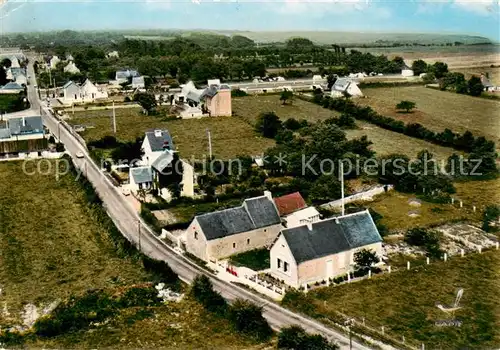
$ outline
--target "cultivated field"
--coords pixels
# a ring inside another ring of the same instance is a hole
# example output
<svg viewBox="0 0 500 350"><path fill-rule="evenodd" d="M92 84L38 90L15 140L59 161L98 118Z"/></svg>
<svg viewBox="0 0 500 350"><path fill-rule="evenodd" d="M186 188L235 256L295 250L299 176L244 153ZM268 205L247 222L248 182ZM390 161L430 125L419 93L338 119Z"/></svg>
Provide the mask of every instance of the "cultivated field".
<svg viewBox="0 0 500 350"><path fill-rule="evenodd" d="M389 116L405 122L419 123L434 131L440 132L447 128L462 133L467 130L471 131L475 136L484 136L498 144L500 140L500 124L497 117L500 110L500 101L495 101L447 92L418 86L414 87L380 88L363 89L367 98L355 100L362 105L369 105L382 115ZM403 100L409 100L416 103L417 109L412 113L399 113L395 108L396 104Z"/></svg>
<svg viewBox="0 0 500 350"><path fill-rule="evenodd" d="M379 331L384 327L385 334L399 341L405 336L406 342L420 349L423 342L426 349L480 349L497 348L500 343L500 303L498 297L500 286L500 256L496 250L480 254L472 254L463 258L457 257L444 262L435 262L418 270L402 271L375 277L371 279L335 287L321 288L311 292L295 303L305 312L320 318L339 320L339 312L355 318L360 324L364 318L367 325ZM461 308L453 316L438 309L435 304L452 305L458 288L464 288L464 293L460 303ZM445 326L437 326L436 321L453 319L462 321L461 327Z"/></svg>
<svg viewBox="0 0 500 350"><path fill-rule="evenodd" d="M295 98L284 106L280 100L280 94L275 95L254 95L238 98L233 98L232 102L233 112L236 116L241 117L246 120L249 124L254 125L259 114L266 112L275 112L283 122L290 118L294 118L298 120L305 119L312 123L340 115L336 112L311 103Z"/></svg>
<svg viewBox="0 0 500 350"><path fill-rule="evenodd" d="M148 276L139 264L127 258L119 257L107 231L97 222L94 212L88 208L83 192L72 176L66 175L57 182L53 174L45 175L37 174L30 176L22 172L23 162L0 162L0 252L0 277L2 292L0 297L4 310L0 322L4 325L19 321L19 313L27 303L45 306L59 298L64 298L73 293L80 293L90 288L102 288L134 283L146 280ZM55 170L55 164L53 161L40 168L44 172L49 170L48 164ZM25 167L28 172L36 171L36 167L32 162Z"/></svg>
<svg viewBox="0 0 500 350"><path fill-rule="evenodd" d="M116 110L117 131L116 138L126 141L135 140L136 137L143 137L145 131L153 129L168 129L182 158L196 157L198 159L208 155L208 147L207 128L211 131L213 155L225 159L241 155L259 155L268 148L274 145L274 141L259 136L250 125L241 118L231 117L223 117L195 119L162 121L161 117L148 116L142 115L137 108ZM72 125L81 124L94 127L87 130L81 134L87 140L98 139L106 135L113 135L111 120L111 109L101 111L93 111L79 112L68 122Z"/></svg>

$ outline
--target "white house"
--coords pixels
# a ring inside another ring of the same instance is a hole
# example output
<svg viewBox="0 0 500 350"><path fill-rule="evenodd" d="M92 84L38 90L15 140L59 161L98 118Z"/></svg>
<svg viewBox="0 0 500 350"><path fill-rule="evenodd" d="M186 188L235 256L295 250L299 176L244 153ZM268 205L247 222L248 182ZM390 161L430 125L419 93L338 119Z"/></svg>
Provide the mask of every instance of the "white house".
<svg viewBox="0 0 500 350"><path fill-rule="evenodd" d="M282 231L270 250L271 275L289 285L296 288L304 285L323 281L352 271L354 267L354 254L361 249L371 250L379 256L382 256L382 239L367 209L361 212L342 216L282 230Z"/></svg>
<svg viewBox="0 0 500 350"><path fill-rule="evenodd" d="M80 97L80 88L76 83L72 81L68 81L63 87L63 95L64 100L69 101L71 100L77 102Z"/></svg>
<svg viewBox="0 0 500 350"><path fill-rule="evenodd" d="M207 84L209 87L213 85L220 86L221 84L221 83L220 79L208 79L207 82Z"/></svg>
<svg viewBox="0 0 500 350"><path fill-rule="evenodd" d="M414 76L414 72L413 71L407 63L405 62L401 72L401 75L404 77L410 77Z"/></svg>
<svg viewBox="0 0 500 350"><path fill-rule="evenodd" d="M351 79L347 78L338 78L335 82L331 89L331 97L343 97L346 92L352 97L359 97L364 96L362 92L355 81Z"/></svg>
<svg viewBox="0 0 500 350"><path fill-rule="evenodd" d="M130 190L136 192L142 189L147 190L152 188L153 184L153 176L151 167L138 167L132 168L132 166L129 170L129 186Z"/></svg>
<svg viewBox="0 0 500 350"><path fill-rule="evenodd" d="M323 77L320 75L313 75L313 79L312 77L313 82L318 82L323 80Z"/></svg>
<svg viewBox="0 0 500 350"><path fill-rule="evenodd" d="M119 56L119 55L118 51L112 51L108 53L107 56L108 58L112 58L113 57L118 58Z"/></svg>
<svg viewBox="0 0 500 350"><path fill-rule="evenodd" d="M284 217L283 219L287 228L291 228L304 225L310 223L314 223L320 221L320 214L315 207L308 207L303 209L296 211L291 214Z"/></svg>
<svg viewBox="0 0 500 350"><path fill-rule="evenodd" d="M49 69L55 69L58 63L61 62L61 61L58 56L54 55L49 61Z"/></svg>
<svg viewBox="0 0 500 350"><path fill-rule="evenodd" d="M70 61L63 69L63 71L68 73L75 74L80 73L80 71L77 67L73 61Z"/></svg>
<svg viewBox="0 0 500 350"><path fill-rule="evenodd" d="M5 86L0 87L0 94L18 94L23 91L24 91L24 87L15 82L10 82L4 85Z"/></svg>
<svg viewBox="0 0 500 350"><path fill-rule="evenodd" d="M80 95L83 100L92 100L96 99L107 98L108 94L106 90L102 89L99 88L88 79L86 79L84 83L81 85L80 90Z"/></svg>
<svg viewBox="0 0 500 350"><path fill-rule="evenodd" d="M144 89L145 87L145 85L144 76L136 76L138 77L133 77L132 80L131 85L133 89Z"/></svg>
<svg viewBox="0 0 500 350"><path fill-rule="evenodd" d="M11 68L20 68L20 64L18 58L16 56L12 56L10 59L11 63Z"/></svg>
<svg viewBox="0 0 500 350"><path fill-rule="evenodd" d="M170 133L166 130L156 130L152 131L145 132L145 137L142 145L142 149L144 152L141 163L144 166L150 166L162 155L167 151L174 151L174 145Z"/></svg>
<svg viewBox="0 0 500 350"><path fill-rule="evenodd" d="M116 71L115 76L115 80L111 82L117 85L119 85L128 82L130 78L131 79L135 77L139 77L140 75L136 70L132 70L126 69L128 70L124 70Z"/></svg>
<svg viewBox="0 0 500 350"><path fill-rule="evenodd" d="M196 216L185 232L186 250L203 261L213 261L251 250L270 246L278 235L282 228L279 215L269 193L263 196L247 199L241 206Z"/></svg>

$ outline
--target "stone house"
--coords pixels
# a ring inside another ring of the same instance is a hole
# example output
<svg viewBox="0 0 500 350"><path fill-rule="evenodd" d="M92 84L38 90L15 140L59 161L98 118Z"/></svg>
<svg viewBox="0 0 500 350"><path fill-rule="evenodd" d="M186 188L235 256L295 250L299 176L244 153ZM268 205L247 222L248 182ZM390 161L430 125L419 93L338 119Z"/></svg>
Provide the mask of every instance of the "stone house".
<svg viewBox="0 0 500 350"><path fill-rule="evenodd" d="M229 86L225 84L221 85L212 85L205 89L201 95L200 99L203 103L210 116L232 116L231 91Z"/></svg>
<svg viewBox="0 0 500 350"><path fill-rule="evenodd" d="M269 192L263 196L247 199L241 206L196 216L185 232L186 250L203 261L213 261L258 248L269 247L274 241L283 227L278 213Z"/></svg>

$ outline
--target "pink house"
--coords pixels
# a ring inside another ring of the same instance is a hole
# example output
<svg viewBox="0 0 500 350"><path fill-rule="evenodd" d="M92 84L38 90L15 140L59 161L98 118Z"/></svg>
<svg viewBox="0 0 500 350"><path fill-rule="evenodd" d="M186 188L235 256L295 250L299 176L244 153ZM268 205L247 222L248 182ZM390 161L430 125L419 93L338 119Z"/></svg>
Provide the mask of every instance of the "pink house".
<svg viewBox="0 0 500 350"><path fill-rule="evenodd" d="M223 84L221 85L211 85L204 91L200 97L200 100L204 102L204 107L207 109L210 116L232 116L231 93L231 88L227 85Z"/></svg>

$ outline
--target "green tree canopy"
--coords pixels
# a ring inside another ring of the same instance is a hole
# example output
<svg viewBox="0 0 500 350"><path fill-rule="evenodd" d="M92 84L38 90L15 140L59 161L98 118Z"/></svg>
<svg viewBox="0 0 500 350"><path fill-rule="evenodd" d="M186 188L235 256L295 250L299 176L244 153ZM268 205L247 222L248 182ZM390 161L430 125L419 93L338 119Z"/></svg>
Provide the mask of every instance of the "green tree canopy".
<svg viewBox="0 0 500 350"><path fill-rule="evenodd" d="M400 110L404 110L407 114L408 113L415 108L416 108L416 103L411 101L405 100L403 100L396 105L396 109Z"/></svg>
<svg viewBox="0 0 500 350"><path fill-rule="evenodd" d="M278 131L282 129L282 123L278 116L273 112L267 112L260 114L257 120L255 128L260 133L265 137L269 138L273 138L277 135Z"/></svg>

